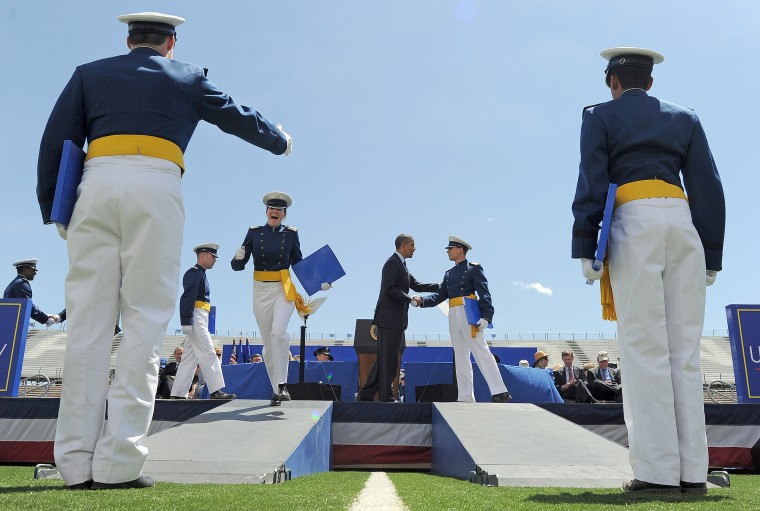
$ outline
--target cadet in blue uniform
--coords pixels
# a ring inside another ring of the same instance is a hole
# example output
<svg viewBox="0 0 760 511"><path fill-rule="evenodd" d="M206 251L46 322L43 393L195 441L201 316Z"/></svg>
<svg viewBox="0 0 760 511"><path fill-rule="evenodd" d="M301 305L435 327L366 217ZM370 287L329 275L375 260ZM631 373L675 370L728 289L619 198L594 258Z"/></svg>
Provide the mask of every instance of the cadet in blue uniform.
<svg viewBox="0 0 760 511"><path fill-rule="evenodd" d="M232 270L239 271L244 269L249 259L253 259L254 272L253 301L253 311L263 340L263 356L273 392L270 404L277 407L281 402L290 400L287 385L290 337L287 331L288 322L297 304L302 302L290 277L289 267L302 260L302 256L297 228L282 224L292 200L285 192L270 192L263 197L263 202L266 206L267 224L249 228L241 247L237 249L231 264ZM322 284L322 290L329 289L329 284Z"/></svg>
<svg viewBox="0 0 760 511"><path fill-rule="evenodd" d="M79 65L55 104L42 138L39 155L37 193L44 223L49 223L63 141L69 139L81 147L88 143L83 176L68 232L59 226L60 235L68 237L69 269L66 281L66 304L69 324L61 400L54 448L56 463L67 485L73 488L113 488L153 486L152 478L140 476L148 451L142 443L150 424L157 384L161 345L176 304L184 214L180 177L184 166L183 153L200 119L274 154L289 154L291 147L290 137L251 108L239 105L207 79L201 67L172 59L176 41L175 27L185 20L179 17L156 13L136 13L117 18L129 26L128 54ZM121 312L123 338L110 391L108 381L113 328ZM108 422L103 422L108 401Z"/></svg>
<svg viewBox="0 0 760 511"><path fill-rule="evenodd" d="M625 492L705 492L708 461L700 364L700 340L703 326L706 285L712 285L721 266L725 218L725 205L721 181L697 114L688 109L649 96L652 66L665 60L661 53L639 48L611 48L600 53L608 62L605 79L614 100L584 110L581 132L581 159L573 212L572 257L581 259L584 277L598 280L603 273L591 267L609 182L618 184L607 256L609 276L618 323L621 366L626 375L623 408L628 431L630 460L635 479L622 484Z"/></svg>
<svg viewBox="0 0 760 511"><path fill-rule="evenodd" d="M48 315L42 312L32 301L32 289L29 281L33 280L38 270L36 267L38 258L16 261L13 265L17 270L17 275L4 290L3 298L10 299L28 299L31 305L31 318L42 324L50 326L56 322L56 315Z"/></svg>
<svg viewBox="0 0 760 511"><path fill-rule="evenodd" d="M450 334L454 350L459 402L475 402L473 383L473 372L470 356L471 352L489 387L492 397L492 402L506 402L511 400L494 359L484 339L483 330L492 322L494 311L487 281L481 265L467 261L466 254L472 248L470 244L455 236L450 236L446 248L449 259L456 265L447 271L437 293L432 294L418 300L421 307L431 307L449 299L449 322ZM463 296L478 299L481 317L477 326L469 325L463 305Z"/></svg>
<svg viewBox="0 0 760 511"><path fill-rule="evenodd" d="M172 387L171 398L186 398L198 364L204 376L211 399L235 399L235 395L226 393L221 390L225 385L220 362L213 344L208 327L210 308L210 286L205 272L215 265L219 245L215 243L208 243L197 246L193 249L197 256L197 263L184 274L183 281L183 294L181 295L179 308L182 332L186 335L182 360L177 369L174 383Z"/></svg>

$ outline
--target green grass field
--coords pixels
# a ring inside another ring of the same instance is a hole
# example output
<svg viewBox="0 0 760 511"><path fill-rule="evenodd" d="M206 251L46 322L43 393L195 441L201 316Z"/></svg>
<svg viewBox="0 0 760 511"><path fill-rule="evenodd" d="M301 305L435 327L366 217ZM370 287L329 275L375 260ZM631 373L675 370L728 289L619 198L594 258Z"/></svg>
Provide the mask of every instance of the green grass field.
<svg viewBox="0 0 760 511"><path fill-rule="evenodd" d="M34 468L29 466L0 466L0 510L161 510L263 510L267 511L290 510L348 510L369 476L369 472L336 472L316 474L275 485L193 485L158 483L152 490L66 491L62 480L33 480ZM731 475L732 488L712 490L707 497L677 497L668 499L626 495L617 490L601 489L597 490L579 489L484 487L462 481L420 473L399 472L388 474L402 500L411 511L478 510L584 511L639 510L694 510L698 511L729 510L749 511L760 509L760 479L755 475Z"/></svg>

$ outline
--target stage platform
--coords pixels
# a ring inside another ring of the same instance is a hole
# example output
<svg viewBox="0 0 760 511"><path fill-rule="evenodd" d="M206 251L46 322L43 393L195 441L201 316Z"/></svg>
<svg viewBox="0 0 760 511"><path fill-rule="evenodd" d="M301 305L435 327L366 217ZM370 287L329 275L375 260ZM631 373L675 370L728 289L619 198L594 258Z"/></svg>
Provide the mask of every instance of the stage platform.
<svg viewBox="0 0 760 511"><path fill-rule="evenodd" d="M144 471L158 481L181 483L217 483L221 484L250 483L272 483L312 473L329 471L331 454L330 429L332 402L320 401L290 401L279 407L271 407L268 400L241 400L227 402L175 426L148 437L145 442L150 452Z"/></svg>
<svg viewBox="0 0 760 511"><path fill-rule="evenodd" d="M145 442L150 452L144 472L160 481L184 483L233 483L250 484L279 482L313 473L339 469L364 470L419 469L436 474L491 485L570 487L615 487L631 476L625 445L626 438L621 405L456 403L400 403L293 401L271 408L267 400L238 400L227 402L208 400L157 400L151 429ZM58 399L4 398L0 400L0 463L51 463ZM711 468L760 468L760 405L705 405Z"/></svg>
<svg viewBox="0 0 760 511"><path fill-rule="evenodd" d="M493 404L437 403L433 407L433 430L432 473L462 479L470 479L473 472L484 482L500 486L610 488L619 487L624 480L634 478L628 460L628 449L532 404Z"/></svg>

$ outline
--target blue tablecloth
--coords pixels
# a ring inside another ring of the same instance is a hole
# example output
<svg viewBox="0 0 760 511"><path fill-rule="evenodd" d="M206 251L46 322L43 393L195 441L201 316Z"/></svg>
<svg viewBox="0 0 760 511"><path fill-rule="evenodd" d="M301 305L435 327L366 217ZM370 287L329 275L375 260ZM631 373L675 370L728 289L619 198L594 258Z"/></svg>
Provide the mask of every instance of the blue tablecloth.
<svg viewBox="0 0 760 511"><path fill-rule="evenodd" d="M266 371L265 362L244 364L222 365L222 371L225 381L225 392L236 394L238 398L251 399L270 399L272 395L272 388ZM341 401L353 401L358 388L358 362L329 362L307 361L304 372L304 381L327 383L341 386ZM288 376L288 383L298 383L299 377L299 362L291 361L289 365ZM203 390L201 398L208 398L208 390Z"/></svg>
<svg viewBox="0 0 760 511"><path fill-rule="evenodd" d="M498 364L499 370L503 380L513 398L513 402L522 403L544 403L563 402L548 372L544 369L529 368ZM405 367L405 400L412 403L415 398L415 387L420 386L453 382L453 363L449 362L432 363L420 362L406 362ZM474 394L477 402L490 402L491 394L483 376L476 364L473 364Z"/></svg>

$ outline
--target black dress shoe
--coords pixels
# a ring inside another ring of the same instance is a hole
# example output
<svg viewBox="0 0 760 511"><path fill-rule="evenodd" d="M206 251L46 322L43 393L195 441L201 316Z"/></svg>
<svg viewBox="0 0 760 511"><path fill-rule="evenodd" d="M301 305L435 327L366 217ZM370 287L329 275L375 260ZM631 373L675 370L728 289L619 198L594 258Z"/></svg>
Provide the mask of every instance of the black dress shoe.
<svg viewBox="0 0 760 511"><path fill-rule="evenodd" d="M235 394L230 394L226 393L221 390L218 390L210 394L210 399L223 400L233 400L237 397L236 396Z"/></svg>
<svg viewBox="0 0 760 511"><path fill-rule="evenodd" d="M91 488L93 490L116 489L132 489L153 487L155 483L151 477L145 476L140 476L139 478L131 481L116 483L105 483L93 482Z"/></svg>
<svg viewBox="0 0 760 511"><path fill-rule="evenodd" d="M70 490L88 490L92 488L93 483L92 479L84 482L76 484L71 485L67 485L66 488Z"/></svg>
<svg viewBox="0 0 760 511"><path fill-rule="evenodd" d="M505 403L511 401L512 399L511 395L507 392L503 392L492 396L491 402L496 403Z"/></svg>
<svg viewBox="0 0 760 511"><path fill-rule="evenodd" d="M287 386L286 384L278 384L278 388L280 401L290 401L291 397L288 391Z"/></svg>
<svg viewBox="0 0 760 511"><path fill-rule="evenodd" d="M635 479L624 482L621 488L624 492L635 493L681 493L681 487L679 486L664 485L646 482L636 479Z"/></svg>
<svg viewBox="0 0 760 511"><path fill-rule="evenodd" d="M356 401L360 401L369 402L374 401L374 398L372 397L363 396L360 392L356 397Z"/></svg>
<svg viewBox="0 0 760 511"><path fill-rule="evenodd" d="M273 394L272 398L270 400L270 406L281 406L281 402L280 397L278 394Z"/></svg>
<svg viewBox="0 0 760 511"><path fill-rule="evenodd" d="M692 483L688 482L680 481L680 486L682 493L692 495L707 495L707 487L706 483Z"/></svg>
<svg viewBox="0 0 760 511"><path fill-rule="evenodd" d="M187 399L186 397L176 396L170 396L170 399L174 399L181 400Z"/></svg>

